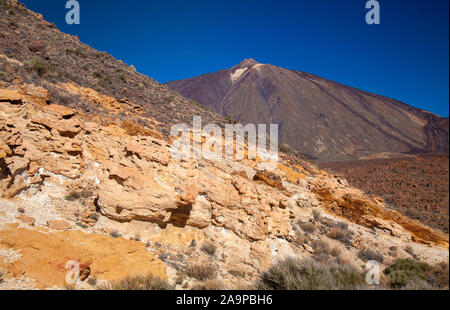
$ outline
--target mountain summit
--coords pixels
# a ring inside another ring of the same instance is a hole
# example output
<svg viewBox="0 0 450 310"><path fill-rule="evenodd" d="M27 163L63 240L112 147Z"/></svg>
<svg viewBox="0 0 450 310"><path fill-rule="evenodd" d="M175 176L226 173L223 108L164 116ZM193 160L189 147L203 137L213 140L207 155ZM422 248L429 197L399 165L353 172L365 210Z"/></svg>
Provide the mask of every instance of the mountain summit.
<svg viewBox="0 0 450 310"><path fill-rule="evenodd" d="M443 118L428 112L418 109L396 100L366 92L307 73L286 69L268 64L261 64L252 59L245 59L240 64L228 69L184 80L168 82L167 86L188 98L193 99L221 114L232 117L243 123L279 123L281 143L288 144L303 154L327 161L352 159L383 152L408 153L433 152L437 151L448 152L448 118Z"/></svg>
<svg viewBox="0 0 450 310"><path fill-rule="evenodd" d="M250 67L259 63L255 60L251 58L247 59L245 59L240 63L234 67L232 68L243 68Z"/></svg>

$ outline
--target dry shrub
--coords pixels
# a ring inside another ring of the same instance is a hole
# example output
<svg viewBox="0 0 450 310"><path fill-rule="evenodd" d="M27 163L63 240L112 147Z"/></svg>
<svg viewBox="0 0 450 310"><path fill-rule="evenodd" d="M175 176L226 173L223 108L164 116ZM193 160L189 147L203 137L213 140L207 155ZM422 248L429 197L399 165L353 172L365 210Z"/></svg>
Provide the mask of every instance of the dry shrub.
<svg viewBox="0 0 450 310"><path fill-rule="evenodd" d="M110 236L114 238L118 238L121 237L121 233L116 229L115 229L110 232Z"/></svg>
<svg viewBox="0 0 450 310"><path fill-rule="evenodd" d="M316 230L316 226L313 224L309 222L304 222L306 223L299 223L300 228L305 232L310 233L314 233Z"/></svg>
<svg viewBox="0 0 450 310"><path fill-rule="evenodd" d="M64 198L69 201L73 201L78 200L82 198L88 198L92 196L93 194L93 192L88 190L83 190L79 191L72 191Z"/></svg>
<svg viewBox="0 0 450 310"><path fill-rule="evenodd" d="M266 271L260 275L260 279L257 283L257 289L266 290L322 290L345 289L353 289L364 284L365 276L356 269L350 266L336 265L327 265L308 260L302 260L295 258L287 258L275 264Z"/></svg>
<svg viewBox="0 0 450 310"><path fill-rule="evenodd" d="M138 276L130 277L130 276L114 282L110 284L106 284L97 288L100 290L170 290L174 289L173 286L169 285L166 281L161 279L157 277L150 275L144 276L140 275Z"/></svg>
<svg viewBox="0 0 450 310"><path fill-rule="evenodd" d="M327 236L332 239L333 239L337 240L345 244L349 244L350 242L349 231L339 227L332 227L328 232Z"/></svg>
<svg viewBox="0 0 450 310"><path fill-rule="evenodd" d="M199 283L193 286L192 289L193 290L224 290L226 289L222 281L215 279L211 280L208 280L202 283Z"/></svg>
<svg viewBox="0 0 450 310"><path fill-rule="evenodd" d="M332 253L331 252L331 250L329 246L325 241L320 240L316 240L313 242L313 246L315 255L328 254Z"/></svg>
<svg viewBox="0 0 450 310"><path fill-rule="evenodd" d="M246 272L245 271L235 270L230 270L229 273L230 274L235 277L241 278L245 278L246 274Z"/></svg>
<svg viewBox="0 0 450 310"><path fill-rule="evenodd" d="M215 255L217 247L216 247L214 243L211 242L207 242L202 246L201 250L208 254L208 255L213 256Z"/></svg>
<svg viewBox="0 0 450 310"><path fill-rule="evenodd" d="M186 273L188 276L194 278L198 280L203 281L216 278L217 274L216 269L215 267L209 264L195 264L197 265L192 265L187 268Z"/></svg>
<svg viewBox="0 0 450 310"><path fill-rule="evenodd" d="M309 238L304 232L298 230L295 232L295 236L294 243L298 246L300 246L309 242L310 239Z"/></svg>
<svg viewBox="0 0 450 310"><path fill-rule="evenodd" d="M372 250L368 249L364 249L359 251L357 257L366 262L371 260L375 261L380 262L380 263L384 261L384 258L382 254L377 251Z"/></svg>
<svg viewBox="0 0 450 310"><path fill-rule="evenodd" d="M48 64L45 62L40 58L35 56L28 61L24 63L24 66L26 70L30 72L34 72L38 74L39 76L43 76L48 70Z"/></svg>

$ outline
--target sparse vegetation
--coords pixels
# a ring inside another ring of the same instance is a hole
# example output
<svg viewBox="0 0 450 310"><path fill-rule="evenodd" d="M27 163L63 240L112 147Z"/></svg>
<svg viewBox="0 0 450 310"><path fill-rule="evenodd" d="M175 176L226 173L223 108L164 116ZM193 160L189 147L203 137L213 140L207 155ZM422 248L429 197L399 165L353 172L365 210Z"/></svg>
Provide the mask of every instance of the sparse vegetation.
<svg viewBox="0 0 450 310"><path fill-rule="evenodd" d="M209 264L195 264L197 265L192 265L187 268L186 273L188 276L194 278L198 280L203 281L216 278L217 274L216 269L215 267Z"/></svg>
<svg viewBox="0 0 450 310"><path fill-rule="evenodd" d="M114 238L118 238L122 236L121 235L119 231L115 229L110 232L110 236Z"/></svg>
<svg viewBox="0 0 450 310"><path fill-rule="evenodd" d="M229 123L232 124L237 124L238 122L237 120L229 116L224 116L224 120Z"/></svg>
<svg viewBox="0 0 450 310"><path fill-rule="evenodd" d="M96 70L95 69L92 73L92 75L94 78L101 79L102 77L102 75L100 71Z"/></svg>
<svg viewBox="0 0 450 310"><path fill-rule="evenodd" d="M245 278L246 274L244 271L236 270L230 270L229 273L230 274L235 277L241 278Z"/></svg>
<svg viewBox="0 0 450 310"><path fill-rule="evenodd" d="M11 28L13 29L17 29L19 27L18 25L14 20L10 19L8 23Z"/></svg>
<svg viewBox="0 0 450 310"><path fill-rule="evenodd" d="M175 283L178 285L182 285L184 282L186 275L183 273L179 272L178 271L177 276L175 280Z"/></svg>
<svg viewBox="0 0 450 310"><path fill-rule="evenodd" d="M275 264L265 272L260 275L260 279L257 284L257 289L272 290L321 290L344 289L353 289L364 284L364 274L350 266L336 265L327 266L310 260L302 260L295 258L287 258Z"/></svg>
<svg viewBox="0 0 450 310"><path fill-rule="evenodd" d="M157 277L153 277L152 275L143 276L139 275L134 277L127 277L118 281L112 283L108 285L103 285L98 287L99 290L170 290L174 289L173 286L169 285L166 281L161 279Z"/></svg>
<svg viewBox="0 0 450 310"><path fill-rule="evenodd" d="M169 256L169 254L164 252L163 252L159 254L158 257L161 261L165 262Z"/></svg>
<svg viewBox="0 0 450 310"><path fill-rule="evenodd" d="M88 283L89 284L93 286L96 286L97 284L97 277L93 276L95 277L89 277L87 281Z"/></svg>
<svg viewBox="0 0 450 310"><path fill-rule="evenodd" d="M313 243L313 247L316 255L325 254L330 254L331 249L327 243L321 240L315 240Z"/></svg>
<svg viewBox="0 0 450 310"><path fill-rule="evenodd" d="M337 240L345 244L350 244L349 231L342 228L337 227L333 227L328 231L327 235L329 238Z"/></svg>
<svg viewBox="0 0 450 310"><path fill-rule="evenodd" d="M124 74L122 73L117 73L117 78L123 81L124 82L126 82L126 78Z"/></svg>
<svg viewBox="0 0 450 310"><path fill-rule="evenodd" d="M68 201L73 201L78 200L82 198L90 198L93 194L91 191L87 190L82 190L80 191L72 191L64 198Z"/></svg>
<svg viewBox="0 0 450 310"><path fill-rule="evenodd" d="M382 254L377 251L376 251L369 249L363 249L358 252L358 257L362 260L366 262L372 260L382 263L384 260L384 258Z"/></svg>
<svg viewBox="0 0 450 310"><path fill-rule="evenodd" d="M417 279L426 280L433 268L429 264L410 259L399 259L385 269L384 272L389 278L390 284L393 288L400 288L406 286L413 281L416 281L417 285Z"/></svg>
<svg viewBox="0 0 450 310"><path fill-rule="evenodd" d="M295 237L294 242L297 246L301 246L301 245L309 242L310 240L310 239L307 235L307 234L299 230L298 229L295 233Z"/></svg>
<svg viewBox="0 0 450 310"><path fill-rule="evenodd" d="M202 283L197 284L191 288L193 289L191 290L224 290L225 288L224 283L223 285L222 281L215 279L211 280L208 280Z"/></svg>
<svg viewBox="0 0 450 310"><path fill-rule="evenodd" d="M34 72L38 74L39 76L43 76L48 70L48 65L40 58L35 56L28 61L24 63L24 66L26 70L30 72Z"/></svg>
<svg viewBox="0 0 450 310"><path fill-rule="evenodd" d="M210 242L206 242L202 247L201 250L211 256L214 256L216 252L217 247L216 247L214 243Z"/></svg>
<svg viewBox="0 0 450 310"><path fill-rule="evenodd" d="M65 51L67 55L75 55L79 57L86 58L87 56L84 51L80 48L73 49L69 48L66 48Z"/></svg>
<svg viewBox="0 0 450 310"><path fill-rule="evenodd" d="M278 148L280 152L282 152L288 155L294 155L294 156L298 154L298 153L294 148L287 144L279 144Z"/></svg>
<svg viewBox="0 0 450 310"><path fill-rule="evenodd" d="M313 215L314 221L315 221L317 222L321 220L321 217L320 212L319 212L316 210L313 211Z"/></svg>
<svg viewBox="0 0 450 310"><path fill-rule="evenodd" d="M304 222L306 223L299 223L299 227L305 232L310 233L314 233L316 230L316 226L313 224L309 222Z"/></svg>

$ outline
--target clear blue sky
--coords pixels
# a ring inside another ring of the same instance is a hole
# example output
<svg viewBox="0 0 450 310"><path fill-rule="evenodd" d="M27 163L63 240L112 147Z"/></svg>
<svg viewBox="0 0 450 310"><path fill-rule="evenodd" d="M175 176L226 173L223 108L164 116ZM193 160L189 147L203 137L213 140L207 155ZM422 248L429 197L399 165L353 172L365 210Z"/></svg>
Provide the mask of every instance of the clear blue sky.
<svg viewBox="0 0 450 310"><path fill-rule="evenodd" d="M365 0L169 0L147 1L79 0L81 7L81 25L69 25L65 24L65 0L20 0L29 8L43 14L46 20L55 22L60 30L80 37L81 41L99 50L107 52L129 64L133 64L139 72L146 74L160 82L187 78L232 67L245 58L253 58L262 63L267 63L311 73L348 85L403 101L411 105L431 111L442 116L449 116L449 0L379 0L381 8L381 25L366 25L365 20Z"/></svg>

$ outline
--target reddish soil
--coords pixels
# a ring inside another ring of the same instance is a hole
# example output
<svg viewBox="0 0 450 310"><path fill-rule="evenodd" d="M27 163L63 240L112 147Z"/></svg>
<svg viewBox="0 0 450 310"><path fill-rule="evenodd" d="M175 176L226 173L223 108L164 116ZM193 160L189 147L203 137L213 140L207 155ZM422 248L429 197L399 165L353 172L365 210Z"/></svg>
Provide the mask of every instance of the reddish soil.
<svg viewBox="0 0 450 310"><path fill-rule="evenodd" d="M379 159L321 164L321 167L334 173L341 175L347 179L350 185L360 188L370 194L374 194L384 198L388 207L398 211L411 218L418 220L431 227L439 229L447 233L449 232L449 156L430 155L404 159Z"/></svg>

